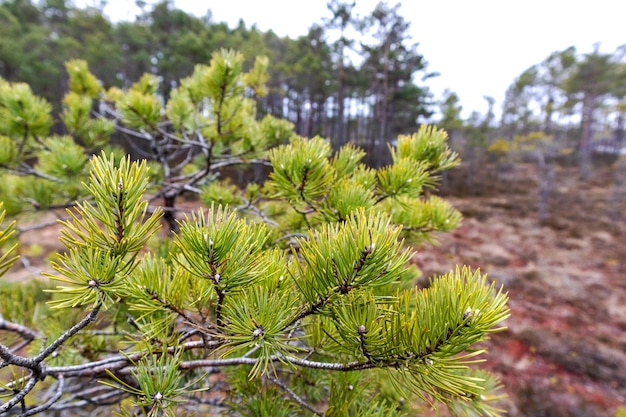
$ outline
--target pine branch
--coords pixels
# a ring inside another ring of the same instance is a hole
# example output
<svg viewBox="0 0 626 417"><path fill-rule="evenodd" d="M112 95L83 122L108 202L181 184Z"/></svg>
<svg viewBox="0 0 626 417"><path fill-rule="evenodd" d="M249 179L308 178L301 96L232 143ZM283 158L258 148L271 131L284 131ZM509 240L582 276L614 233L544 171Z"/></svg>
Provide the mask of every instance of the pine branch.
<svg viewBox="0 0 626 417"><path fill-rule="evenodd" d="M45 403L41 405L33 407L29 409L25 412L19 415L19 417L26 417L34 415L45 411L49 409L62 397L64 389L64 379L62 375L58 379L57 387L53 396Z"/></svg>
<svg viewBox="0 0 626 417"><path fill-rule="evenodd" d="M59 224L59 220L64 221L70 220L72 218L68 216L63 216L51 221L39 223L33 225L20 227L17 230L18 234L26 233L27 232L44 228L57 225ZM69 208L78 204L75 202L70 205L64 205L58 208Z"/></svg>
<svg viewBox="0 0 626 417"><path fill-rule="evenodd" d="M28 380L28 381L24 387L8 401L0 406L0 415L12 409L16 405L21 402L22 402L25 397L35 386L39 380L39 375L32 375Z"/></svg>
<svg viewBox="0 0 626 417"><path fill-rule="evenodd" d="M216 128L218 136L222 136L222 122L223 124L222 115L222 110L224 103L226 93L228 74L229 76L230 68L226 66L224 75L221 80L219 88L220 89L218 101L216 108L215 114L216 118Z"/></svg>
<svg viewBox="0 0 626 417"><path fill-rule="evenodd" d="M104 393L98 395L94 395L96 391L102 391L106 386L102 385L94 389L88 389L69 394L65 392L67 398L62 401L53 404L47 409L50 411L61 411L71 409L83 408L87 406L104 406L113 405L119 402L120 399L125 397L129 394L119 390L111 388L106 389Z"/></svg>
<svg viewBox="0 0 626 417"><path fill-rule="evenodd" d="M198 324L189 316L185 310L178 307L159 297L158 293L155 292L146 288L144 291L151 299L155 301L161 305L166 309L175 313L182 317L184 319L192 326L198 326Z"/></svg>
<svg viewBox="0 0 626 417"><path fill-rule="evenodd" d="M455 273L422 291L398 291L397 283L407 281L410 252L403 247L401 231L426 237L436 231L451 230L461 219L443 200L424 201L424 188L436 186L435 174L456 164L456 156L447 148L445 132L426 128L411 136L401 136L391 150L393 164L379 170L367 168L361 161L365 153L351 145L334 152L330 142L319 137L308 139L294 135L292 124L269 116L258 121L254 101L244 91L259 88L264 74L243 74L244 56L225 50L214 54L210 66L200 65L166 97L158 96L158 77L148 74L126 92L114 88L105 93L84 62L68 64L71 91L65 100L62 119L69 133L60 140L48 136L52 105L26 106L34 115L17 120L14 137L2 137L4 170L28 177L32 190L20 190L13 210L63 201L62 192L77 196L86 157L94 151L81 145L105 146L110 133L121 133L133 149L160 165L156 176L149 175L146 161L136 165L128 156L118 164L114 154L91 158L92 171L85 187L93 200L82 201L63 222L62 241L69 249L52 263L65 298L52 298L49 303L59 308L86 308L80 321L61 327L61 335L49 344L37 329L0 319L0 331L13 333L14 346L0 345L0 367L15 373L0 393L10 397L0 410L26 416L88 406L119 404L129 395L142 413L172 412L172 406L204 389L202 372L239 366L246 380L225 373L225 381L244 394L262 385L271 394L269 399L251 395L228 404L254 407L283 399L319 417L326 414L316 409L328 404L327 414L384 410L373 401L365 376L362 389L333 390L354 385L359 371L386 368L414 394L447 403L456 399L478 401L485 378L458 370L477 362L481 351L471 348L508 315L506 295L487 285L481 274ZM274 168L268 182L245 193L212 182L225 167L256 164ZM236 209L230 214L222 207L189 219L177 219L176 199L188 191L214 202L225 196ZM172 241L156 239L162 210L173 234ZM296 388L300 376L323 380L321 391ZM142 199L148 185L157 188L150 201L162 197L164 208L155 210ZM31 357L17 355L18 348L42 340L40 351ZM107 307L112 314L94 332L87 329ZM31 149L45 149L36 166L24 159ZM34 387L47 376L58 379L41 391ZM92 110L100 94L103 111ZM298 238L285 252L283 240ZM82 358L66 359L75 349ZM8 228L0 244L12 238ZM128 325L118 322L128 311ZM122 409L123 415L135 415L134 410ZM5 254L2 272L10 266ZM103 386L92 383L102 378Z"/></svg>
<svg viewBox="0 0 626 417"><path fill-rule="evenodd" d="M30 175L51 181L57 183L64 183L61 179L44 173L37 170L27 164L22 162L19 166L17 173L21 175Z"/></svg>
<svg viewBox="0 0 626 417"><path fill-rule="evenodd" d="M360 325L357 329L357 332L359 336L361 350L363 354L367 359L370 362L374 361L373 360L372 356L369 351L366 344L366 339L367 329L364 325Z"/></svg>
<svg viewBox="0 0 626 417"><path fill-rule="evenodd" d="M86 317L66 331L50 345L46 348L42 348L41 352L32 358L27 358L13 353L4 345L0 343L0 356L4 361L3 366L11 364L20 367L30 369L33 373L24 389L20 392L24 391L28 387L28 391L24 392L22 398L31 390L39 379L45 377L46 373L45 367L42 362L59 348L64 343L83 328L94 321L101 307L100 303L94 307ZM0 408L0 413L9 409L22 399L20 399L8 408L4 409Z"/></svg>
<svg viewBox="0 0 626 417"><path fill-rule="evenodd" d="M32 359L33 362L38 364L54 352L64 343L70 338L95 320L102 306L102 302L98 302L91 310L88 315L65 332L46 348Z"/></svg>
<svg viewBox="0 0 626 417"><path fill-rule="evenodd" d="M243 205L237 207L236 210L243 211L250 211L256 215L260 218L267 224L274 227L278 227L279 225L277 222L271 219L260 209L248 200L242 197Z"/></svg>
<svg viewBox="0 0 626 417"><path fill-rule="evenodd" d="M121 180L118 184L117 196L116 201L115 224L115 228L117 243L119 245L124 237L125 233L124 226L124 218L125 214L124 209L124 195L125 193L124 189L124 185Z"/></svg>
<svg viewBox="0 0 626 417"><path fill-rule="evenodd" d="M213 170L218 170L226 167L238 165L259 165L267 167L272 167L272 164L268 161L264 159L260 159L244 160L240 158L230 158L223 161L217 162L212 165Z"/></svg>
<svg viewBox="0 0 626 417"><path fill-rule="evenodd" d="M304 309L290 322L289 327L306 317L310 315L315 314L320 311L320 310L326 303L330 296L326 296L324 297L319 297L315 303L311 303L308 307Z"/></svg>
<svg viewBox="0 0 626 417"><path fill-rule="evenodd" d="M46 373L55 376L62 375L66 377L90 377L104 374L106 370L117 370L127 366L132 362L136 362L149 354L149 352L139 352L125 355L121 354L97 361L76 365L59 366L46 368ZM167 347L166 353L173 354L178 350L187 351L197 349L214 349L224 344L224 340L218 340L206 342L203 340L198 341L190 341L178 346L173 346Z"/></svg>
<svg viewBox="0 0 626 417"><path fill-rule="evenodd" d="M317 416L321 416L325 415L314 408L314 407L306 402L285 384L277 378L270 376L265 377L271 382L276 385L287 394L287 396L293 400L297 403L302 407L310 411Z"/></svg>
<svg viewBox="0 0 626 417"><path fill-rule="evenodd" d="M27 341L31 341L42 336L39 333L27 327L17 323L11 322L6 320L0 316L0 330L4 330L13 332L18 334Z"/></svg>
<svg viewBox="0 0 626 417"><path fill-rule="evenodd" d="M272 362L284 362L306 368L345 372L358 370L371 369L377 367L393 367L399 364L398 360L393 360L387 363L377 364L366 362L354 361L345 363L325 362L313 361L290 356L272 355L268 360ZM180 369L191 369L213 367L227 367L243 365L255 365L260 360L257 358L238 357L240 358L212 359L194 360L181 362Z"/></svg>

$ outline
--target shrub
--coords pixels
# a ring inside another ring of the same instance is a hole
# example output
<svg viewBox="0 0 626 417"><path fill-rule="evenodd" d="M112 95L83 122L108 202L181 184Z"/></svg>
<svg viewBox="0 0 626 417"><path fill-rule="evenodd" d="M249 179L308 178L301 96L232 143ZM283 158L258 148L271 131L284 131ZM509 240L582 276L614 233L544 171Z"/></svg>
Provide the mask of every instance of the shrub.
<svg viewBox="0 0 626 417"><path fill-rule="evenodd" d="M60 238L66 249L51 262L55 272L46 275L55 285L29 283L12 286L2 306L0 357L3 361L0 413L13 412L29 415L51 410L113 408L123 415L183 415L200 412L206 414L216 403L236 415L284 416L293 415L358 416L409 415L419 401L447 404L451 412L496 415L499 384L493 376L475 367L484 350L476 347L508 316L507 296L480 272L461 267L433 280L427 289L414 288L419 272L409 264L414 251L404 241L416 244L457 226L462 216L445 201L430 195L440 172L457 164L457 156L447 148L445 132L424 126L416 134L400 137L390 166L375 170L362 165L363 151L349 144L334 154L325 139L297 137L288 123L269 116L257 119L254 98L263 93L263 59L247 74L242 73L242 56L226 51L216 54L210 66L200 66L165 100L157 94L157 79L146 75L126 92L119 90L102 91L81 61L69 62L70 88L62 117L71 136L47 136L49 107L22 85L2 84L0 134L15 141L2 173L7 184L18 180L16 173L36 183L48 184L45 205L24 193L2 196L21 211L68 206ZM228 166L253 163L272 167L267 182L241 190L217 179L220 170ZM113 129L134 138L133 145L144 150L151 161L133 161L107 145ZM9 97L17 91L24 99L37 133L13 123ZM185 191L201 195L204 207L177 217L175 200ZM15 261L11 222L0 237L6 249L0 261L1 273ZM164 219L167 233L159 230Z"/></svg>

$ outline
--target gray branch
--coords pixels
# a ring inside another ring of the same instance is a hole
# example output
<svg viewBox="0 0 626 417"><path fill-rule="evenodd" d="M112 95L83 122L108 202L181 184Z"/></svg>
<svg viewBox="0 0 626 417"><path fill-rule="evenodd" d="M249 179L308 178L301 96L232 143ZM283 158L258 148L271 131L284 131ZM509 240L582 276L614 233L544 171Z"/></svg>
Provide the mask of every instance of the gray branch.
<svg viewBox="0 0 626 417"><path fill-rule="evenodd" d="M310 411L318 416L323 416L323 414L317 410L311 405L305 401L286 385L283 382L276 378L270 376L266 378L280 388L292 399L296 402L302 407Z"/></svg>
<svg viewBox="0 0 626 417"><path fill-rule="evenodd" d="M39 406L34 407L19 415L19 417L26 417L34 415L47 410L51 407L60 399L63 394L64 384L64 378L60 377L58 380L58 385L54 395L45 403Z"/></svg>
<svg viewBox="0 0 626 417"><path fill-rule="evenodd" d="M12 398L7 402L0 406L0 415L6 412L22 401L27 394L33 389L38 381L37 377L33 375L28 380L28 381L22 390L21 390Z"/></svg>

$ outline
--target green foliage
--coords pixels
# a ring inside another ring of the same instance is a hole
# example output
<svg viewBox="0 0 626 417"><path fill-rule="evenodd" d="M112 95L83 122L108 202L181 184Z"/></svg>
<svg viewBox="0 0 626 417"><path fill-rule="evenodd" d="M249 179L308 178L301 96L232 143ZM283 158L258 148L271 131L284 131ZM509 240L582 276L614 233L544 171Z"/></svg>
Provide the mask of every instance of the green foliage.
<svg viewBox="0 0 626 417"><path fill-rule="evenodd" d="M3 391L11 399L0 405L0 414L21 402L27 412L40 412L37 404L74 404L94 391L92 381L101 380L103 393L93 401L93 407L119 401L122 415L180 415L194 410L200 412L207 401L208 369L223 371L227 407L243 415L279 415L378 416L409 415L418 400L497 414L488 401L500 387L490 375L474 372L484 350L474 346L497 330L509 313L506 295L481 273L464 268L433 280L428 289L413 288L419 272L409 264L414 252L403 241L424 242L459 225L461 214L440 198L432 196L440 173L459 162L447 145L445 132L428 126L398 139L389 165L376 170L363 164L364 151L350 144L333 151L330 142L318 136L308 139L295 135L291 123L271 116L257 117L255 98L264 94L267 60L259 59L247 74L242 54L225 50L214 53L210 65L199 65L167 95L161 94L157 76L145 75L128 90L109 89L105 94L82 60L68 63L71 91L65 96L62 118L71 136L50 136L46 133L19 136L20 130L3 132L18 152L7 151L2 197L15 212L30 206L40 209L58 204L68 205L60 239L66 249L50 263L55 272L44 274L60 284L24 303L27 315L11 340L28 346L29 357L21 357L2 343L0 354L9 371ZM268 180L242 191L220 178L223 168L254 164L272 168ZM152 158L138 162L116 152L93 154L94 148L107 147L112 128L130 137L135 147ZM195 195L206 206L177 216L176 199L185 193ZM27 296L22 289L11 296L5 315L17 321L16 304ZM0 260L0 271L5 271L15 259L7 251ZM42 107L32 120L44 120L50 109ZM27 139L33 160L23 157ZM158 234L161 220L167 221L168 231ZM50 342L30 343L44 337Z"/></svg>
<svg viewBox="0 0 626 417"><path fill-rule="evenodd" d="M503 138L497 138L487 149L487 151L495 155L499 158L503 157L505 155L514 150L514 143L507 140Z"/></svg>
<svg viewBox="0 0 626 417"><path fill-rule="evenodd" d="M507 158L515 159L535 154L539 152L549 156L560 155L566 155L572 153L573 149L556 143L553 136L547 135L543 132L539 131L535 131L524 135L515 135L512 141L507 140L503 138L499 138L492 143L486 150L499 159Z"/></svg>
<svg viewBox="0 0 626 417"><path fill-rule="evenodd" d="M226 212L220 207L210 211L206 216L202 210L188 218L181 224L180 233L176 236L174 242L181 252L176 260L182 267L196 277L211 281L218 296L223 298L228 294L237 293L261 276L268 274L268 266L263 255L263 247L268 235L268 231L264 224L249 224L242 219L238 219L233 212Z"/></svg>
<svg viewBox="0 0 626 417"><path fill-rule="evenodd" d="M130 91L135 91L142 94L147 95L153 95L158 92L159 80L157 76L153 74L149 74L145 73L147 74L143 74L141 78L131 86Z"/></svg>
<svg viewBox="0 0 626 417"><path fill-rule="evenodd" d="M392 221L397 224L402 224L406 236L413 241L431 240L433 237L432 232L445 232L453 230L459 226L462 220L461 214L451 205L447 201L436 196L431 196L427 199L421 199L417 200L405 198L401 198L394 200L388 200L384 202L383 207L391 216Z"/></svg>
<svg viewBox="0 0 626 417"><path fill-rule="evenodd" d="M356 372L349 372L334 377L331 382L331 394L329 398L329 407L324 415L329 417L352 416L368 416L372 417L399 416L406 416L407 414L395 407L386 404L374 395L363 382L363 376ZM361 397L375 397L372 401L362 402Z"/></svg>
<svg viewBox="0 0 626 417"><path fill-rule="evenodd" d="M491 374L481 371L477 371L474 376L484 380L484 391L480 395L471 397L466 401L456 401L449 404L448 409L451 415L455 417L482 417L480 416L492 417L499 416L506 412L506 411L497 407L497 401L505 397L501 394L496 394L502 387L498 380Z"/></svg>
<svg viewBox="0 0 626 417"><path fill-rule="evenodd" d="M398 144L396 148L391 148L393 161L397 163L401 160L406 158L416 163L425 163L428 169L434 172L438 172L450 169L455 166L459 162L457 154L449 149L447 143L448 136L445 131L431 126L422 125L417 133L409 136L401 134L398 138Z"/></svg>
<svg viewBox="0 0 626 417"><path fill-rule="evenodd" d="M283 198L294 204L298 203L309 204L326 195L329 186L334 177L333 167L328 159L331 154L330 144L319 137L308 140L299 137L293 139L288 146L281 146L270 151L270 161L274 169L270 176L271 181L269 186L274 198Z"/></svg>
<svg viewBox="0 0 626 417"><path fill-rule="evenodd" d="M402 244L398 239L401 227L390 228L389 219L383 215L367 215L361 210L347 219L345 223L340 223L324 225L318 232L311 232L306 240L299 241L299 255L302 259L295 281L311 310L319 309L321 304L329 305L337 298L364 287L373 288L386 285L397 280L410 256L410 252L403 251Z"/></svg>
<svg viewBox="0 0 626 417"><path fill-rule="evenodd" d="M401 195L406 195L412 197L416 197L420 195L424 186L429 178L427 170L427 165L423 162L417 162L410 158L402 158L397 161L391 166L383 168L378 172L379 190L380 194L386 197L397 197Z"/></svg>
<svg viewBox="0 0 626 417"><path fill-rule="evenodd" d="M267 95L268 91L266 85L269 80L269 77L267 71L269 63L269 59L265 56L256 56L253 69L244 76L245 82L254 92L257 97L263 97Z"/></svg>
<svg viewBox="0 0 626 417"><path fill-rule="evenodd" d="M93 149L103 147L108 141L110 136L113 132L115 127L115 123L102 117L92 118L91 113L93 105L93 99L86 95L81 95L74 92L69 92L63 99L64 108L61 117L69 132L81 139L86 146Z"/></svg>
<svg viewBox="0 0 626 417"><path fill-rule="evenodd" d="M436 231L448 231L456 227L461 221L461 214L443 200L431 197L426 200L422 199L425 188L434 188L438 179L437 174L443 170L448 169L458 163L458 156L447 147L445 132L424 126L417 134L400 137L397 148L391 147L393 164L376 170L366 167L361 161L364 155L363 151L351 145L343 147L333 155L329 143L317 137L308 141L301 138L293 138L289 144L272 149L269 157L274 169L265 188L271 197L287 199L296 213L304 217L303 227L307 228L319 221L344 221L353 213L374 208L385 211L395 223L404 225L405 236L417 243Z"/></svg>
<svg viewBox="0 0 626 417"><path fill-rule="evenodd" d="M3 208L9 216L14 216L20 213L24 210L25 202L20 197L20 190L22 183L22 179L14 175L3 175L3 180L0 184L0 194L3 204Z"/></svg>
<svg viewBox="0 0 626 417"><path fill-rule="evenodd" d="M130 90L126 96L117 103L122 115L122 119L125 124L132 128L139 129L144 129L150 131L155 131L158 122L161 116L161 103L156 95L142 92L137 90Z"/></svg>
<svg viewBox="0 0 626 417"><path fill-rule="evenodd" d="M72 179L82 175L88 160L81 147L75 143L72 137L68 136L54 136L47 138L44 142L44 147L38 154L38 168L43 172L57 178Z"/></svg>
<svg viewBox="0 0 626 417"><path fill-rule="evenodd" d="M18 152L17 145L12 139L6 136L0 136L0 166L11 168L16 164L17 160L17 156Z"/></svg>
<svg viewBox="0 0 626 417"><path fill-rule="evenodd" d="M233 398L229 404L233 410L241 415L259 416L295 417L302 414L296 405L285 401L283 394L278 387L265 380L261 384L257 384L255 380L250 379L248 373L248 369L243 367L234 371L230 370L225 371L227 376L232 385Z"/></svg>
<svg viewBox="0 0 626 417"><path fill-rule="evenodd" d="M78 95L93 99L97 98L101 90L101 85L95 76L89 72L87 61L81 60L71 60L66 63L65 66L69 76L69 87L70 91Z"/></svg>
<svg viewBox="0 0 626 417"><path fill-rule="evenodd" d="M19 257L15 254L18 244L17 242L7 248L5 248L9 242L13 237L15 233L15 222L12 222L5 226L3 230L0 230L0 248L4 249L0 253L0 275L4 275L9 268L16 262ZM6 212L3 207L4 203L0 202L0 225L4 222Z"/></svg>
<svg viewBox="0 0 626 417"><path fill-rule="evenodd" d="M108 385L133 395L133 405L145 411L147 416L157 416L172 417L181 414L175 413L175 407L179 402L185 402L184 395L209 389L209 387L194 389L193 384L199 381L186 382L183 376L178 370L181 362L180 353L178 352L173 355L159 355L154 354L147 356L136 363L134 368L131 372L132 378L140 383L138 388L125 382L114 374L110 373L111 378L116 383L104 382Z"/></svg>
<svg viewBox="0 0 626 417"><path fill-rule="evenodd" d="M177 131L186 132L191 132L197 127L192 113L189 112L189 109L193 104L188 90L175 89L172 92L165 111L168 118L171 120L174 127Z"/></svg>
<svg viewBox="0 0 626 417"><path fill-rule="evenodd" d="M285 334L285 330L292 322L296 301L294 294L289 288L277 288L258 286L252 286L246 291L229 298L225 304L224 312L224 328L227 341L224 346L224 357L242 356L253 351L257 359L249 374L250 378L277 373L272 360L274 355L286 356L299 350L292 345L294 339ZM275 308L280 305L280 309Z"/></svg>
<svg viewBox="0 0 626 417"><path fill-rule="evenodd" d="M50 115L52 108L48 102L41 98L34 95L28 85L21 83L2 83L0 86L0 133L12 137L18 137L22 139L19 148L19 152L21 153L28 141L34 138L47 135L49 130L52 125L52 119Z"/></svg>
<svg viewBox="0 0 626 417"><path fill-rule="evenodd" d="M203 204L207 206L217 205L230 206L241 204L242 200L238 195L239 190L236 186L225 182L212 182L202 189L199 197Z"/></svg>
<svg viewBox="0 0 626 417"><path fill-rule="evenodd" d="M68 210L71 220L61 221L63 225L61 240L69 251L60 255L58 261L53 261L52 266L59 275L48 274L53 279L66 283L54 290L67 296L53 302L59 308L74 307L89 304L102 303L109 304L114 303L123 292L123 282L135 267L137 254L147 241L158 229L161 212L157 209L150 217L146 218L147 201L140 201L148 183L145 161L140 165L131 162L129 158L122 159L119 167L115 167L113 158L102 156L91 159L90 181L85 187L94 199L93 204L87 201L77 205L74 212Z"/></svg>

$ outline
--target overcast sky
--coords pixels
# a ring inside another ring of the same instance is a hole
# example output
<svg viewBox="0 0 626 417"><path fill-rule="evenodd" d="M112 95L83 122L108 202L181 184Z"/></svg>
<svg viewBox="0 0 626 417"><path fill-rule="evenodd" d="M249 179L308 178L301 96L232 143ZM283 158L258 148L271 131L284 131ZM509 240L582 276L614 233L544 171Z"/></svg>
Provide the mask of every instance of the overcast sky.
<svg viewBox="0 0 626 417"><path fill-rule="evenodd" d="M594 43L600 43L601 52L612 52L620 45L626 43L626 0L567 1L558 0L401 0L400 14L411 24L410 31L413 42L419 43L418 50L429 63L428 71L441 73L439 77L430 79L426 82L437 99L446 88L458 93L464 108L464 117L474 110L486 112L485 95L494 97L499 108L506 89L521 72L544 59L551 53L575 45L579 52L591 52ZM241 18L249 28L254 22L260 30L273 30L277 35L295 37L306 34L311 25L330 15L326 7L327 0L175 0L176 7L203 17L210 8L214 21L225 21L233 28ZM136 12L133 1L109 0L105 13L114 19L133 19ZM378 0L356 0L356 13L361 16L370 14ZM390 6L399 1L389 1Z"/></svg>

